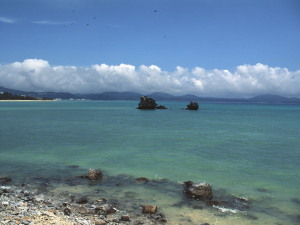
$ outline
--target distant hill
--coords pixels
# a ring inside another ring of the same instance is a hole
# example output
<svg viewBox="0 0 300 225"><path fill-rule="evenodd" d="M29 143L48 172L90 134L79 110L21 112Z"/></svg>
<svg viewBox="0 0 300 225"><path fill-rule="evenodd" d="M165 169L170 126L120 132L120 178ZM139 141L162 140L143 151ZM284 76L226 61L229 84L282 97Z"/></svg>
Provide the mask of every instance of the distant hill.
<svg viewBox="0 0 300 225"><path fill-rule="evenodd" d="M62 92L31 92L23 91L12 89L5 88L0 86L0 92L8 92L15 95L20 95L31 96L37 98L47 98L54 99L59 98L64 99L77 98L76 95L68 93Z"/></svg>
<svg viewBox="0 0 300 225"><path fill-rule="evenodd" d="M300 98L288 98L276 95L260 95L249 99L243 98L217 98L201 97L189 94L188 95L176 96L166 93L159 92L155 92L146 96L153 98L158 101L183 101L214 102L233 102L256 103L272 103L295 104L300 104ZM31 96L37 98L46 98L57 99L55 98L64 99L78 99L101 100L128 100L139 101L140 97L144 95L139 93L133 92L106 92L95 94L74 94L63 92L29 92L11 89L5 88L0 86L0 92L8 92L16 95L20 95Z"/></svg>
<svg viewBox="0 0 300 225"><path fill-rule="evenodd" d="M104 93L96 94L80 94L76 95L76 98L84 99L97 100L139 100L141 94L133 92L102 92Z"/></svg>
<svg viewBox="0 0 300 225"><path fill-rule="evenodd" d="M156 92L154 93L153 93L149 95L147 95L147 96L156 100L163 101L169 101L176 100L176 96L171 95L166 93Z"/></svg>
<svg viewBox="0 0 300 225"><path fill-rule="evenodd" d="M267 94L265 95L261 95L248 99L248 102L265 103L300 103L300 98L288 98L277 95L271 95Z"/></svg>
<svg viewBox="0 0 300 225"><path fill-rule="evenodd" d="M19 95L10 93L5 91L6 92L1 91L3 92L0 92L0 100L53 100L49 98L38 98L27 95Z"/></svg>

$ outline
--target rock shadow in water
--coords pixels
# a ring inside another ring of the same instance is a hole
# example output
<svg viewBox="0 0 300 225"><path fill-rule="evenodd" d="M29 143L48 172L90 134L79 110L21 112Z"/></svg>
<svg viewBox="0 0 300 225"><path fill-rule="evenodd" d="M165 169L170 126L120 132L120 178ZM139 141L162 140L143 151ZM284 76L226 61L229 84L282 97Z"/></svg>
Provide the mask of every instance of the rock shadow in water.
<svg viewBox="0 0 300 225"><path fill-rule="evenodd" d="M264 188L257 188L255 189L257 192L264 193L272 193L272 191L268 189Z"/></svg>
<svg viewBox="0 0 300 225"><path fill-rule="evenodd" d="M298 198L292 198L291 201L295 204L299 206L300 206L300 199Z"/></svg>

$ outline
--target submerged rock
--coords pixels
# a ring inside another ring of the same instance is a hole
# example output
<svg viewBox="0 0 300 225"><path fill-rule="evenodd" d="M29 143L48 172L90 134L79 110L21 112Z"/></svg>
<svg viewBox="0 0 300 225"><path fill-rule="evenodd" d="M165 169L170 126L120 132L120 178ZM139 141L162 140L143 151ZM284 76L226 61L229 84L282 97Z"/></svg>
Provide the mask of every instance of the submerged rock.
<svg viewBox="0 0 300 225"><path fill-rule="evenodd" d="M12 181L12 179L8 177L0 177L0 185L5 185L7 183Z"/></svg>
<svg viewBox="0 0 300 225"><path fill-rule="evenodd" d="M212 189L211 185L207 184L208 183L203 183L195 184L191 181L187 181L186 183L185 181L185 192L187 196L195 199L202 200L211 200L212 198Z"/></svg>
<svg viewBox="0 0 300 225"><path fill-rule="evenodd" d="M126 192L124 193L126 198L135 198L137 195L137 193L128 191L129 192Z"/></svg>
<svg viewBox="0 0 300 225"><path fill-rule="evenodd" d="M75 165L69 165L68 168L74 168L72 169L78 168L81 166Z"/></svg>
<svg viewBox="0 0 300 225"><path fill-rule="evenodd" d="M296 204L300 206L300 198L292 198L291 201Z"/></svg>
<svg viewBox="0 0 300 225"><path fill-rule="evenodd" d="M138 183L148 183L149 181L149 179L144 177L139 177L141 178L137 178L134 180Z"/></svg>
<svg viewBox="0 0 300 225"><path fill-rule="evenodd" d="M187 108L185 109L190 110L198 110L199 108L199 104L196 102L191 101L187 106Z"/></svg>
<svg viewBox="0 0 300 225"><path fill-rule="evenodd" d="M271 191L265 188L256 188L255 190L262 193L267 193L271 192Z"/></svg>

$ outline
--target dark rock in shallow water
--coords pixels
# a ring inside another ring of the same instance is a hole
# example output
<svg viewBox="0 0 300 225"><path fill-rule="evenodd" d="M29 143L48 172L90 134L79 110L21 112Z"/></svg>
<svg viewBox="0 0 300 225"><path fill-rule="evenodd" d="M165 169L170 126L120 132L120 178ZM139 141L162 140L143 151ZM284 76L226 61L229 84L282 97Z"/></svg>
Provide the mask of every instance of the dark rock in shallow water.
<svg viewBox="0 0 300 225"><path fill-rule="evenodd" d="M11 187L9 186L0 186L0 197L5 194L13 192Z"/></svg>
<svg viewBox="0 0 300 225"><path fill-rule="evenodd" d="M296 204L299 205L300 205L300 199L298 198L292 198L291 201Z"/></svg>
<svg viewBox="0 0 300 225"><path fill-rule="evenodd" d="M78 213L83 214L89 214L89 210L84 206L83 205L75 207Z"/></svg>
<svg viewBox="0 0 300 225"><path fill-rule="evenodd" d="M8 177L0 177L0 185L3 185L7 183L12 181L12 179Z"/></svg>
<svg viewBox="0 0 300 225"><path fill-rule="evenodd" d="M160 213L156 215L151 215L150 218L152 218L158 222L161 223L166 223L167 221L164 214Z"/></svg>
<svg viewBox="0 0 300 225"><path fill-rule="evenodd" d="M68 168L79 168L81 166L75 165L69 165Z"/></svg>
<svg viewBox="0 0 300 225"><path fill-rule="evenodd" d="M141 178L137 178L134 180L138 183L145 183L149 182L149 179L148 179L144 177L139 177Z"/></svg>
<svg viewBox="0 0 300 225"><path fill-rule="evenodd" d="M205 208L203 206L195 205L191 208L195 209L202 210Z"/></svg>
<svg viewBox="0 0 300 225"><path fill-rule="evenodd" d="M243 202L247 203L249 200L245 198L241 197L238 197L237 199L242 202Z"/></svg>
<svg viewBox="0 0 300 225"><path fill-rule="evenodd" d="M103 198L99 198L101 199L97 199L96 202L97 203L99 204L100 202L100 204L108 202L107 201L107 200Z"/></svg>
<svg viewBox="0 0 300 225"><path fill-rule="evenodd" d="M185 109L190 110L198 110L199 106L197 102L193 102L191 101L187 106L187 108Z"/></svg>
<svg viewBox="0 0 300 225"><path fill-rule="evenodd" d="M69 208L65 208L63 211L65 215L66 215L70 216L71 214L71 209Z"/></svg>
<svg viewBox="0 0 300 225"><path fill-rule="evenodd" d="M102 178L103 176L102 172L99 170L89 169L89 173L87 175L83 175L80 177L85 178L87 178L91 180L98 180Z"/></svg>
<svg viewBox="0 0 300 225"><path fill-rule="evenodd" d="M209 205L216 206L224 205L224 202L216 200L211 200L213 201L208 202Z"/></svg>
<svg viewBox="0 0 300 225"><path fill-rule="evenodd" d="M130 198L135 198L137 194L134 192L125 192L125 197Z"/></svg>
<svg viewBox="0 0 300 225"><path fill-rule="evenodd" d="M185 181L185 192L187 196L195 199L202 200L211 200L212 198L212 189L211 185L210 185L206 183L195 184L191 181L187 181L186 183Z"/></svg>
<svg viewBox="0 0 300 225"><path fill-rule="evenodd" d="M256 188L256 191L263 193L267 193L272 192L270 190L263 188Z"/></svg>
<svg viewBox="0 0 300 225"><path fill-rule="evenodd" d="M78 204L84 204L88 203L88 201L87 197L83 197L79 198L76 202Z"/></svg>

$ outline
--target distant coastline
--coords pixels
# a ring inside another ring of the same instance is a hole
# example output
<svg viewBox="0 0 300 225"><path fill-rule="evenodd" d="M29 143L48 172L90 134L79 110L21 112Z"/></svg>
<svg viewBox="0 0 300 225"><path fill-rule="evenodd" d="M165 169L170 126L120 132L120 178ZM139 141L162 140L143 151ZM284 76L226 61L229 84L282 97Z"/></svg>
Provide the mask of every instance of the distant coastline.
<svg viewBox="0 0 300 225"><path fill-rule="evenodd" d="M186 101L206 102L229 103L257 103L280 104L300 104L300 98L296 97L285 97L277 95L269 94L259 95L254 97L248 98L236 98L214 97L202 97L190 94L179 96L172 95L167 93L155 92L156 93L146 94L146 96L154 99L158 101ZM140 93L132 92L107 92L92 94L75 94L64 92L33 92L17 90L5 88L0 86L0 93L7 92L20 96L30 96L35 99L31 100L52 100L56 99L67 100L104 100L110 101L114 100L135 101L139 101L140 97L145 95ZM30 100L32 99L23 99L17 100Z"/></svg>
<svg viewBox="0 0 300 225"><path fill-rule="evenodd" d="M51 101L54 99L44 97L42 98L38 98L27 95L18 95L7 92L0 92L0 101Z"/></svg>
<svg viewBox="0 0 300 225"><path fill-rule="evenodd" d="M52 100L42 100L38 99L34 100L12 100L14 99L8 100L2 100L1 98L0 102L9 102L13 101L14 102L19 102L17 101L21 102L25 102L38 101L54 101Z"/></svg>

